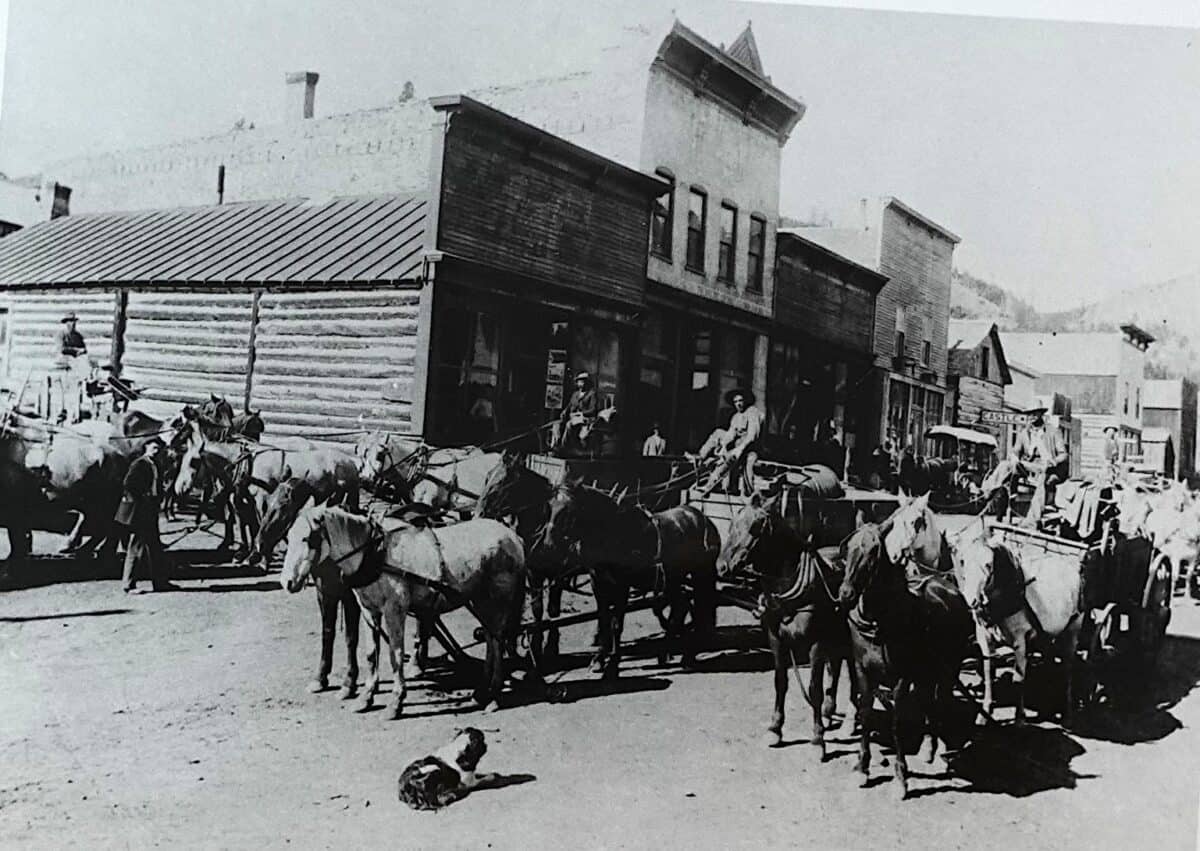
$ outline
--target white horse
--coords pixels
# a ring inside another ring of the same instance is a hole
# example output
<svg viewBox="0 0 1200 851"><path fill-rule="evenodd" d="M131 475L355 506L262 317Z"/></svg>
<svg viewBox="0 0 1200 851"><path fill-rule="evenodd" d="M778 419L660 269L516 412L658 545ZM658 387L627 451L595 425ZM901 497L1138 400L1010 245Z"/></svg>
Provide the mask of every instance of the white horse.
<svg viewBox="0 0 1200 851"><path fill-rule="evenodd" d="M984 688L983 710L990 716L993 706L994 659L997 645L1008 645L1014 650L1014 683L1017 688L1016 725L1022 725L1025 720L1025 685L1030 646L1041 635L1057 649L1064 663L1066 698L1063 723L1070 724L1073 709L1072 668L1085 615L1082 572L1070 557L1048 553L1018 557L1010 548L980 536L966 537L973 524L958 535L947 535L961 590L971 610L975 623L976 639L982 655Z"/></svg>
<svg viewBox="0 0 1200 851"><path fill-rule="evenodd" d="M396 679L390 717L400 717L407 688L402 660L406 617L409 611L438 614L466 605L481 624L486 637L487 650L483 684L474 693L479 705L495 709L503 683L502 653L513 646L521 621L526 575L523 544L514 531L499 521L480 519L434 529L404 527L387 532L367 518L333 508L310 505L303 509L287 535L287 549L280 582L291 593L299 592L314 569L337 570L354 591L370 624L375 648L369 659L370 677L358 711L369 711L379 687L379 634L386 634L392 669Z"/></svg>

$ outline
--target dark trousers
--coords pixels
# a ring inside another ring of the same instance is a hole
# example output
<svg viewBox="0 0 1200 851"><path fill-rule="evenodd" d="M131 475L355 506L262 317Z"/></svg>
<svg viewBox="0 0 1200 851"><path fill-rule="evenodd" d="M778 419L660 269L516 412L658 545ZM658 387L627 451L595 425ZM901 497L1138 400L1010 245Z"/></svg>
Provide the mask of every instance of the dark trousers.
<svg viewBox="0 0 1200 851"><path fill-rule="evenodd" d="M137 522L130 530L131 534L124 564L122 587L127 589L135 586L135 570L144 578L148 572L153 587L158 587L167 583L165 556L159 535L158 520L156 515L152 520Z"/></svg>

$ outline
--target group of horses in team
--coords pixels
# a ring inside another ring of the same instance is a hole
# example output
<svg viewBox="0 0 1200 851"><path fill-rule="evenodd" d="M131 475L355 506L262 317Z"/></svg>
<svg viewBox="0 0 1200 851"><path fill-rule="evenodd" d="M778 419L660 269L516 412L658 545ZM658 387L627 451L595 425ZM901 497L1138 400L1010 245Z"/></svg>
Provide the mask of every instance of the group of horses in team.
<svg viewBox="0 0 1200 851"><path fill-rule="evenodd" d="M660 663L677 654L686 667L714 643L719 579L747 583L758 593L758 613L774 658L775 705L768 731L771 745L781 742L788 678L806 656L811 664L805 697L812 710L813 744L826 759L825 730L834 718L839 668L850 663L853 705L844 725L863 725L881 689L892 719L898 794L907 796L907 763L900 735L901 718L920 717L931 762L945 743L955 688L972 640L978 641L985 661L985 715L991 710L992 653L998 640L1014 645L1019 687L1024 680L1024 659L1036 635L1057 639L1058 654L1067 665L1063 723L1070 723L1073 706L1070 665L1085 610L1078 570L1030 578L1012 553L988 538L982 522L946 532L924 496L907 500L883 523L864 522L836 548L814 546L817 513L771 492L755 494L736 514L724 539L702 510L687 504L654 511L635 498L568 479L556 485L527 466L520 452L427 448L418 438L386 433L366 434L351 451L320 447L300 438L262 438L261 416L235 415L216 398L167 422L129 413L93 430L91 441L76 437L39 443L38 424L10 414L0 441L0 471L9 487L0 513L17 555L28 552L28 532L42 512L69 507L84 513L73 532L113 537L111 513L120 491L120 470L147 440L165 435L164 485L175 495L210 487L226 520L225 545L232 545L236 526L248 561L265 566L278 546L286 542L279 583L292 594L314 584L322 622L320 663L311 690L328 690L339 607L343 614L348 664L340 695L369 710L380 689L380 641L385 639L395 680L389 716L400 717L406 696L405 627L409 613L418 621L417 665L427 661L426 643L442 613L465 607L478 622L487 653L475 700L486 709L499 705L510 668L524 669L524 684L552 698L546 678L559 653L554 623L565 586L577 576L588 575L598 611L592 669L608 679L619 675L625 617L632 590L649 594L666 637ZM364 612L373 643L364 690L358 694L357 634ZM1128 507L1129 523L1145 528L1169 508L1163 496ZM394 508L381 517L362 509L362 487ZM870 764L870 736L863 731L856 768L866 782ZM1023 689L1019 689L1017 722L1024 721ZM523 630L529 637L526 653L517 646ZM534 623L522 623L527 601Z"/></svg>

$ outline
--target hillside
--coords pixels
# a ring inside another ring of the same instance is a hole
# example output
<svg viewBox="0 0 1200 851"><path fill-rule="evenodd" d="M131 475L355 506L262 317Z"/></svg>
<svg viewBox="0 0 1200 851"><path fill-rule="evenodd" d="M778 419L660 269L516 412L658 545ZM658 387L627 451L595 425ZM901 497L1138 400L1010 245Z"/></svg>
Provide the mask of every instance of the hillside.
<svg viewBox="0 0 1200 851"><path fill-rule="evenodd" d="M1063 331L1116 330L1122 323L1133 322L1157 338L1148 355L1147 375L1156 378L1189 377L1200 381L1200 352L1194 342L1200 340L1200 272L1182 276L1157 284L1129 289L1097 302L1067 311L1042 313L1001 287L955 269L952 287L951 315L960 318L992 318L1004 329L1030 331Z"/></svg>

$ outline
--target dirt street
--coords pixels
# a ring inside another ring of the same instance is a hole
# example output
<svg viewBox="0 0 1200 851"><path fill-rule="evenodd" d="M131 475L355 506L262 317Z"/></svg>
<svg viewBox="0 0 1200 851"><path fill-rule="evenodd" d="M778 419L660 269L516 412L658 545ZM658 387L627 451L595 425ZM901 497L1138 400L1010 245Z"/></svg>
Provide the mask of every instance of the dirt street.
<svg viewBox="0 0 1200 851"><path fill-rule="evenodd" d="M45 559L14 578L0 596L0 845L6 848L283 847L499 848L1082 848L1192 849L1196 843L1200 714L1200 609L1178 598L1171 635L1152 686L1090 712L1069 735L1050 722L984 732L939 776L913 761L915 797L904 803L893 800L891 772L875 754L872 788L856 789L849 740L835 739L830 763L820 765L807 745L806 705L793 687L783 748L767 749L762 740L772 700L768 661L745 614L721 610L721 648L705 656L696 672L656 667L654 617L634 616L626 634L633 643L619 683L599 683L583 669L590 624L566 632L568 703L522 705L484 716L468 700L470 681L445 675L411 684L405 718L386 722L382 710L359 716L332 691L312 696L305 688L318 658L318 617L313 590L292 596L279 589L276 576L203 563L204 553L181 551L190 563L179 572L182 592L125 596L115 574ZM396 778L406 763L446 743L455 728L471 724L486 730L490 748L480 768L504 775L502 788L481 790L439 814L413 812L396 800ZM340 678L345 658L339 638L334 676ZM451 618L456 635L470 634L464 619Z"/></svg>

